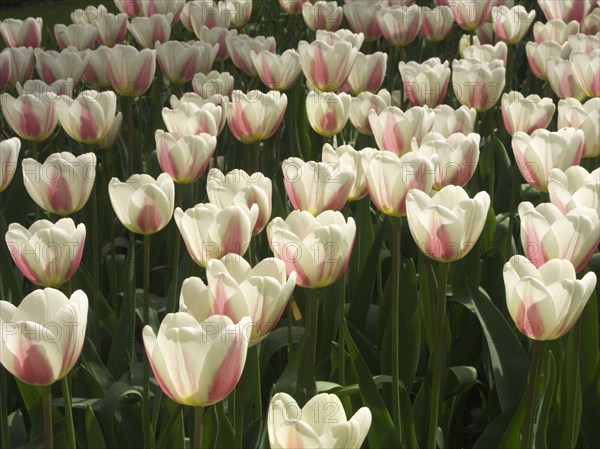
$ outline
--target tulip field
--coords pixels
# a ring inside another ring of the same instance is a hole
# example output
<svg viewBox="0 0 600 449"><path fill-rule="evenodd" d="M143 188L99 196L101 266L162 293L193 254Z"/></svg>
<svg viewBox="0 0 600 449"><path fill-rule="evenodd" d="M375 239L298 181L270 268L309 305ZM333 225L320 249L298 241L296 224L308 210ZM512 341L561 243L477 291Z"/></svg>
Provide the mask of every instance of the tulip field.
<svg viewBox="0 0 600 449"><path fill-rule="evenodd" d="M0 2L0 396L0 449L67 448L222 449L595 449L600 447L600 344L598 303L600 262L600 0L104 0Z"/></svg>

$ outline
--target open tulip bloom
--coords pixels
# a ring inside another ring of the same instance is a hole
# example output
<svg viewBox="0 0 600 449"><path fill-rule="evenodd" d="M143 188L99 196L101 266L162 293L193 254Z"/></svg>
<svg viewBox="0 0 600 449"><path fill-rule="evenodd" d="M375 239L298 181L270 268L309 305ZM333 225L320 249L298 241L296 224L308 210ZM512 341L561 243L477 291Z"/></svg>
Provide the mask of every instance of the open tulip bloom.
<svg viewBox="0 0 600 449"><path fill-rule="evenodd" d="M573 209L579 207L585 207L593 209L600 215L600 168L598 168L591 173L582 167L578 166L573 166L564 171L557 169L553 169L550 173L548 189L551 202L561 210L564 214Z"/></svg>
<svg viewBox="0 0 600 449"><path fill-rule="evenodd" d="M13 138L1 141L0 142L0 192L4 191L10 184L17 170L17 161L21 146L21 142L18 138L14 137Z"/></svg>

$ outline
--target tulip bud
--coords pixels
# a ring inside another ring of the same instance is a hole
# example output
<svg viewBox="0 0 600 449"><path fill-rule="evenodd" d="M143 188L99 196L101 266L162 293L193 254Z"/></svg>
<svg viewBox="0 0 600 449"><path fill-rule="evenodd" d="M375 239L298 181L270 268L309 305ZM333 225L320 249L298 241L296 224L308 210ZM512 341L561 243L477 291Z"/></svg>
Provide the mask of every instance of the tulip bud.
<svg viewBox="0 0 600 449"><path fill-rule="evenodd" d="M328 93L312 90L308 94L306 100L306 111L309 122L314 131L323 136L328 137L332 136L340 132L346 125L349 117L351 96L344 93L337 94L329 92Z"/></svg>
<svg viewBox="0 0 600 449"><path fill-rule="evenodd" d="M14 137L6 140L0 141L0 192L4 191L10 184L16 172L18 158L21 147L21 142L18 138Z"/></svg>

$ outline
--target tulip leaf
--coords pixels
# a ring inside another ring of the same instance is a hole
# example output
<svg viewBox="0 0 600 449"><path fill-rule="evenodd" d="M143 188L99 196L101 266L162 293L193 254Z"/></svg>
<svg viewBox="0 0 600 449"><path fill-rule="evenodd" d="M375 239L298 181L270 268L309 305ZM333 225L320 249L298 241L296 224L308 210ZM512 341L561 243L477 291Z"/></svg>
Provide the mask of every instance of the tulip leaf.
<svg viewBox="0 0 600 449"><path fill-rule="evenodd" d="M31 431L30 435L37 435L42 433L43 425L41 403L41 387L28 384L15 377L15 381L18 387L22 399L25 405L29 419L31 422Z"/></svg>
<svg viewBox="0 0 600 449"><path fill-rule="evenodd" d="M446 381L444 399L461 394L474 385L477 381L477 370L471 366L454 366L448 368L446 371Z"/></svg>
<svg viewBox="0 0 600 449"><path fill-rule="evenodd" d="M415 374L418 366L421 346L421 331L419 309L419 296L418 291L416 269L413 261L409 260L400 274L400 283L401 289L399 311L400 322L399 323L399 336L401 343L399 350L399 360L401 360L399 371L399 378L410 392Z"/></svg>
<svg viewBox="0 0 600 449"><path fill-rule="evenodd" d="M473 449L487 449L497 447L499 441L501 441L507 430L516 417L516 413L519 412L521 421L523 418L523 409L518 408L522 398L516 398L503 412L487 425L473 446ZM520 447L519 443L515 447L516 448Z"/></svg>
<svg viewBox="0 0 600 449"><path fill-rule="evenodd" d="M104 439L100 425L90 405L87 405L85 416L85 420L87 439L87 449L105 449L106 445Z"/></svg>
<svg viewBox="0 0 600 449"><path fill-rule="evenodd" d="M119 381L113 384L104 397L101 402L100 411L100 419L105 430L105 435L108 435L108 442L109 447L118 447L123 445L117 441L117 431L115 427L115 419L121 416L120 409L131 405L141 401L142 397L140 391L128 384ZM136 423L140 428L141 426L139 409L137 413L132 413L136 408L129 408L127 412L121 419L121 424L130 423ZM136 437L135 433L127 436L132 438ZM141 438L141 434L136 435Z"/></svg>

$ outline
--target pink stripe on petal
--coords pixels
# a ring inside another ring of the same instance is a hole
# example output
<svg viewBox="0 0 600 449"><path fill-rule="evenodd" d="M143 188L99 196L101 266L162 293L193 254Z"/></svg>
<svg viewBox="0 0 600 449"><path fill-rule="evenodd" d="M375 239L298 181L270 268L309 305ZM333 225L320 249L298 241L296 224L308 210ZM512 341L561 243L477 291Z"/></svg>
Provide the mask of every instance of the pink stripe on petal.
<svg viewBox="0 0 600 449"><path fill-rule="evenodd" d="M71 211L73 207L73 201L70 189L70 185L66 178L61 173L58 178L49 183L48 200L51 208L56 211L65 213Z"/></svg>
<svg viewBox="0 0 600 449"><path fill-rule="evenodd" d="M54 381L54 375L48 360L46 354L42 353L39 348L28 339L24 339L18 347L15 368L15 375L20 379L32 385L48 385Z"/></svg>
<svg viewBox="0 0 600 449"><path fill-rule="evenodd" d="M241 361L243 355L242 353L244 346L241 341L237 341L230 348L225 358L215 373L212 383L209 388L208 393L208 403L212 404L221 400L227 396L233 389L239 380L243 368ZM245 338L243 337L235 337L238 338Z"/></svg>
<svg viewBox="0 0 600 449"><path fill-rule="evenodd" d="M314 56L311 61L310 70L310 76L315 83L320 86L325 87L329 82L329 78L328 69L322 50L316 46Z"/></svg>
<svg viewBox="0 0 600 449"><path fill-rule="evenodd" d="M159 210L156 203L145 203L143 207L139 211L137 219L137 225L140 230L144 233L150 233L156 231L159 227L161 223L161 218Z"/></svg>

